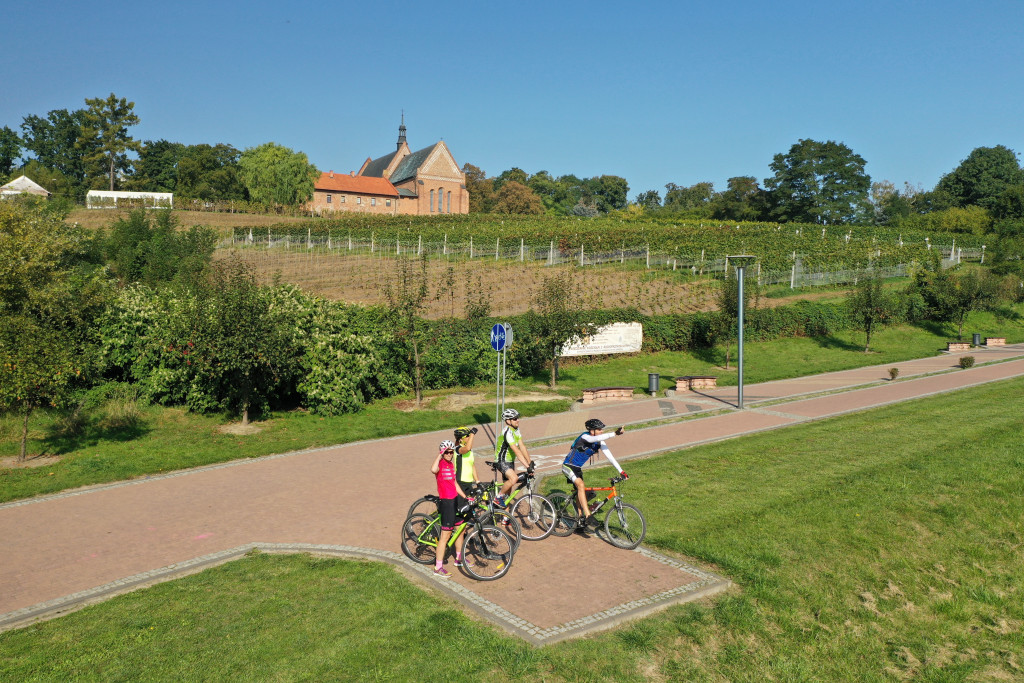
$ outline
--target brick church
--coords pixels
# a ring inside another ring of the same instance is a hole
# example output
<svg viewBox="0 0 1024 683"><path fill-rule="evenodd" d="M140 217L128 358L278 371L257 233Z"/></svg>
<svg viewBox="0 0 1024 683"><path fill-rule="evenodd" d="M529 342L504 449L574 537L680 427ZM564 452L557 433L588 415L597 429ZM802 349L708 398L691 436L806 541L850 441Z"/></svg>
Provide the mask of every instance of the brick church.
<svg viewBox="0 0 1024 683"><path fill-rule="evenodd" d="M396 151L376 159L367 158L357 173L337 174L332 171L323 173L316 183L311 208L318 213L344 211L396 215L428 215L450 213L469 213L469 198L464 175L443 140L413 153L406 142L406 129L403 118L399 131Z"/></svg>

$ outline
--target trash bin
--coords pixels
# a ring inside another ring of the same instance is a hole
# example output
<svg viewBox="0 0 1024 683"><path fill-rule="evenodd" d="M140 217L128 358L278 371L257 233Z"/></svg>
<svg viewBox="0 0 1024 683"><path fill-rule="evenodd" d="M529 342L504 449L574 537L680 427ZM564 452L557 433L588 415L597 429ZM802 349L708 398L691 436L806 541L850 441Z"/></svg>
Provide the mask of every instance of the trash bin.
<svg viewBox="0 0 1024 683"><path fill-rule="evenodd" d="M981 337L980 333L974 333L973 336L973 340L972 344L976 347L980 347L981 345Z"/></svg>
<svg viewBox="0 0 1024 683"><path fill-rule="evenodd" d="M656 397L660 382L660 374L656 373L649 373L648 378L648 390L651 395Z"/></svg>

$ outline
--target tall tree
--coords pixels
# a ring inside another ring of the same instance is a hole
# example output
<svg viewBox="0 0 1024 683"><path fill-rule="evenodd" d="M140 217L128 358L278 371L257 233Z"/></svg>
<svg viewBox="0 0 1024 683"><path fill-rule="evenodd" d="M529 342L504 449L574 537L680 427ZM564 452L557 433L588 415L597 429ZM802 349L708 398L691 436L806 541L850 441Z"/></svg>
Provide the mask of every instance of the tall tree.
<svg viewBox="0 0 1024 683"><path fill-rule="evenodd" d="M956 268L946 270L936 269L922 270L915 278L914 286L922 296L933 319L944 322L951 322L957 326L958 340L962 340L963 328L967 315L973 311L986 310L992 308L997 302L998 284L994 278L986 273Z"/></svg>
<svg viewBox="0 0 1024 683"><path fill-rule="evenodd" d="M545 211L541 200L530 188L514 180L505 182L498 191L496 199L492 210L497 213L516 214L541 214Z"/></svg>
<svg viewBox="0 0 1024 683"><path fill-rule="evenodd" d="M975 149L954 170L942 177L937 185L935 190L948 194L957 206L977 205L990 210L999 202L1000 195L1011 186L1024 184L1024 173L1019 164L1015 152L1004 146L998 145L994 147L980 147Z"/></svg>
<svg viewBox="0 0 1024 683"><path fill-rule="evenodd" d="M87 149L86 142L82 138L85 110L78 110L71 112L65 109L49 111L46 118L33 115L26 116L21 123L23 147L31 153L31 158L44 168L57 172L66 179L75 194L85 194L81 187L87 175L85 157L94 151L95 141Z"/></svg>
<svg viewBox="0 0 1024 683"><path fill-rule="evenodd" d="M603 175L596 178L596 184L595 197L598 209L603 213L607 213L611 211L625 209L628 203L629 186L625 178L612 175Z"/></svg>
<svg viewBox="0 0 1024 683"><path fill-rule="evenodd" d="M770 166L775 175L764 180L769 195L773 217L781 221L790 221L831 224L852 222L869 214L868 194L870 187L870 177L865 172L866 161L844 144L832 141L820 142L809 139L801 139L785 154L776 154Z"/></svg>
<svg viewBox="0 0 1024 683"><path fill-rule="evenodd" d="M712 182L699 182L686 188L673 183L666 184L666 191L663 204L666 211L691 214L695 216L708 214L710 202L715 195Z"/></svg>
<svg viewBox="0 0 1024 683"><path fill-rule="evenodd" d="M239 177L249 193L251 200L268 205L294 206L306 201L312 196L316 179L320 173L308 160L307 156L301 152L297 152L273 142L269 142L260 146L244 150L239 159Z"/></svg>
<svg viewBox="0 0 1024 683"><path fill-rule="evenodd" d="M634 203L646 210L652 210L661 208L661 199L657 190L648 190L637 195Z"/></svg>
<svg viewBox="0 0 1024 683"><path fill-rule="evenodd" d="M428 279L425 254L416 264L407 258L395 259L395 278L386 284L383 291L390 308L390 312L395 318L396 327L400 336L404 336L408 343L410 373L413 377L416 402L417 407L421 406L422 396L420 335L421 325L420 315L428 302Z"/></svg>
<svg viewBox="0 0 1024 683"><path fill-rule="evenodd" d="M897 316L898 304L895 295L885 289L880 274L874 271L862 273L855 288L849 292L846 299L849 316L856 326L866 334L865 353L869 352L871 336L878 329L888 324Z"/></svg>
<svg viewBox="0 0 1024 683"><path fill-rule="evenodd" d="M15 163L21 155L22 143L20 136L8 126L3 126L0 130L0 178L10 175L14 169Z"/></svg>
<svg viewBox="0 0 1024 683"><path fill-rule="evenodd" d="M208 200L246 200L246 190L239 176L240 169L239 165L240 151L228 144L219 143L215 145L203 144L189 146L184 149L178 163L178 193L184 198Z"/></svg>
<svg viewBox="0 0 1024 683"><path fill-rule="evenodd" d="M469 195L470 213L488 213L492 210L495 199L494 181L486 176L485 171L469 163L465 163L462 170L466 178L466 185Z"/></svg>
<svg viewBox="0 0 1024 683"><path fill-rule="evenodd" d="M539 316L538 333L542 346L551 352L551 387L556 386L558 375L558 359L565 344L582 338L593 333L594 327L588 320L577 284L577 274L574 269L564 271L545 277L534 301L535 309Z"/></svg>
<svg viewBox="0 0 1024 683"><path fill-rule="evenodd" d="M759 187L756 177L748 176L729 178L726 190L714 196L711 202L711 216L718 219L742 221L755 221L764 217L765 207L764 191Z"/></svg>
<svg viewBox="0 0 1024 683"><path fill-rule="evenodd" d="M131 182L131 187L136 190L149 192L176 192L178 173L178 164L185 147L182 143L171 142L163 139L157 141L147 140L142 143L139 150L139 157L135 162Z"/></svg>
<svg viewBox="0 0 1024 683"><path fill-rule="evenodd" d="M86 151L84 161L108 176L110 190L115 190L115 180L117 172L130 170L130 163L126 152L140 150L141 144L129 135L128 128L139 123L139 118L133 111L135 102L130 102L111 93L107 98L93 98L84 100L89 107L85 111L78 146Z"/></svg>
<svg viewBox="0 0 1024 683"><path fill-rule="evenodd" d="M101 270L89 258L89 238L80 229L66 225L61 217L44 207L34 207L25 202L9 200L0 202L0 361L0 411L18 413L22 423L20 458L25 459L30 416L37 408L61 407L69 400L80 375L87 374L93 357L91 339L94 318L104 305L106 289Z"/></svg>

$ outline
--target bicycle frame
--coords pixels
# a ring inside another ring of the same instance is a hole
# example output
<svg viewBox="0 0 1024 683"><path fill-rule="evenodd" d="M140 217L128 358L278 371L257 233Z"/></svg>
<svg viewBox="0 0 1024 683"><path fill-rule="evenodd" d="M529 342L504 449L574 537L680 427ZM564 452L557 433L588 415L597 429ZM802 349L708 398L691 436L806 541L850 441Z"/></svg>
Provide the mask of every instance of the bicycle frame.
<svg viewBox="0 0 1024 683"><path fill-rule="evenodd" d="M438 527L437 532L439 536L440 530L440 513L431 516L431 521L423 530L416 540L425 545L436 548L437 544L431 536L435 527ZM457 540L466 530L471 525L467 520L461 520L452 531L449 539L446 544L446 548L452 548Z"/></svg>

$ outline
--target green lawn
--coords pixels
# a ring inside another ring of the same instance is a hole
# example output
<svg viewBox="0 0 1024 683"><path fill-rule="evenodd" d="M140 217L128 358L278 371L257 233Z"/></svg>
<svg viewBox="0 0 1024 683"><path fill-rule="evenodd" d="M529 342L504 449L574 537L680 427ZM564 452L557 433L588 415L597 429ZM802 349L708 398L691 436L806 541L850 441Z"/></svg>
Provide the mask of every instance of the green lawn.
<svg viewBox="0 0 1024 683"><path fill-rule="evenodd" d="M404 397L377 402L360 413L325 419L300 411L273 414L258 434L236 435L217 430L228 421L222 416L193 415L176 408L145 407L132 419L111 420L101 414L86 416L79 429L70 435L60 430L60 417L39 412L34 421L28 452L60 454L60 461L45 467L0 469L0 502L87 485L115 481L235 459L453 427L461 424L493 420L493 403L458 412L435 410L406 411L395 407ZM876 364L887 364L937 354L949 337L950 329L903 326L880 331L872 340L873 353L863 353L863 336L849 331L825 338L792 338L745 345L745 379L747 384ZM665 352L614 357L609 360L575 362L562 367L559 391L567 397L560 400L511 403L525 415L563 410L589 386L623 385L646 391L648 373L661 373L661 389L673 388L675 375L718 375L720 385L736 384L735 357L729 370L725 370L723 349L690 352ZM973 314L966 329L988 336L1005 336L1010 343L1024 340L1024 323L987 314ZM20 424L15 416L0 420L0 457L17 454ZM537 391L546 375L509 383L523 390ZM476 388L486 396L493 396L493 385Z"/></svg>
<svg viewBox="0 0 1024 683"><path fill-rule="evenodd" d="M737 582L736 590L710 601L677 607L592 637L535 649L461 613L453 603L415 588L391 567L362 562L259 555L114 599L52 621L0 635L0 680L218 680L227 678L288 680L757 681L974 681L1024 680L1024 450L1020 437L1020 417L1024 412L1024 379L1017 379L632 462L626 495L647 513L650 545L697 559ZM531 594L565 587L536 585Z"/></svg>

